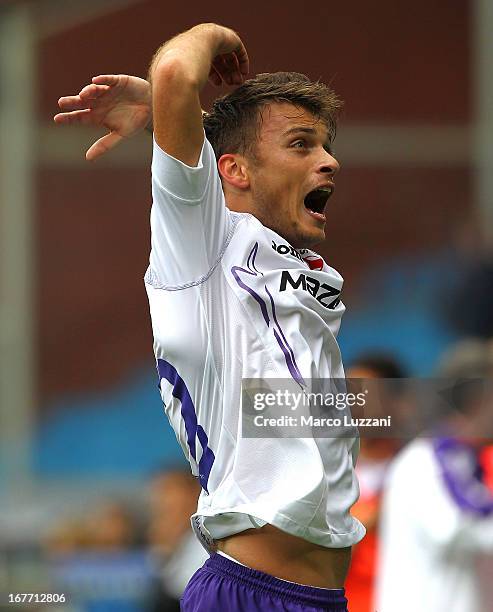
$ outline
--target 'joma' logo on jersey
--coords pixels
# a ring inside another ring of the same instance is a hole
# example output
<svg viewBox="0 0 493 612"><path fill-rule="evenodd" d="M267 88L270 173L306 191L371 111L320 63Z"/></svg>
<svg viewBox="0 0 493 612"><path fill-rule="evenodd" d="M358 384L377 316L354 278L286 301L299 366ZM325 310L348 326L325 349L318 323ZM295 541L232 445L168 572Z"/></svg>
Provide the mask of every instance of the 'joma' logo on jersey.
<svg viewBox="0 0 493 612"><path fill-rule="evenodd" d="M295 248L289 245L283 244L278 245L272 240L272 248L278 253L282 255L287 255L289 254L295 257L301 261L303 261L302 257Z"/></svg>
<svg viewBox="0 0 493 612"><path fill-rule="evenodd" d="M287 270L282 272L279 292L285 291L288 284L294 289L301 289L307 292L315 298L324 307L330 309L335 309L340 302L340 298L336 297L331 302L330 299L340 295L340 291L329 285L322 283L317 279L306 275L302 273L298 274L296 281Z"/></svg>

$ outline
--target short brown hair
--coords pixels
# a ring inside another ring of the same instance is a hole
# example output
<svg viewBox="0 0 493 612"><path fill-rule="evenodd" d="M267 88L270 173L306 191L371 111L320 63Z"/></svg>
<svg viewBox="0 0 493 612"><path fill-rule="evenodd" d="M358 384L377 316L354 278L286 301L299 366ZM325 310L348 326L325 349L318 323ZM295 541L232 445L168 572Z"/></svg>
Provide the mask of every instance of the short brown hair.
<svg viewBox="0 0 493 612"><path fill-rule="evenodd" d="M254 78L248 80L232 92L215 100L210 112L204 115L204 127L206 135L214 150L217 159L226 153L254 154L260 126L260 110L270 103L287 102L310 112L318 120L324 120L327 124L330 141L335 139L337 118L343 104L334 92L327 86L319 81L313 83L306 75L294 72L260 73Z"/></svg>

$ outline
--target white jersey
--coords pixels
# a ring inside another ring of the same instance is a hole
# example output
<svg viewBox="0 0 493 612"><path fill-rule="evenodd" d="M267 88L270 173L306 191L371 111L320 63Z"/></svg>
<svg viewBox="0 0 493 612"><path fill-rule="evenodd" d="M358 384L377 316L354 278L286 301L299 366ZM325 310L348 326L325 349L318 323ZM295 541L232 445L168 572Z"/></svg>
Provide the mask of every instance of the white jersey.
<svg viewBox="0 0 493 612"><path fill-rule="evenodd" d="M345 307L339 300L343 279L312 251L298 251L251 215L227 210L213 150L206 139L197 166L190 167L164 153L155 142L152 166L151 256L145 279L149 300L161 394L167 415L195 475L199 477L202 490L192 524L203 545L211 547L213 540L269 523L296 536L327 547L347 547L361 540L365 528L348 513L358 496L358 487L353 468L358 444L357 439L280 438L242 438L240 407L242 379L287 379L300 386L309 378L344 377L340 352L335 339Z"/></svg>

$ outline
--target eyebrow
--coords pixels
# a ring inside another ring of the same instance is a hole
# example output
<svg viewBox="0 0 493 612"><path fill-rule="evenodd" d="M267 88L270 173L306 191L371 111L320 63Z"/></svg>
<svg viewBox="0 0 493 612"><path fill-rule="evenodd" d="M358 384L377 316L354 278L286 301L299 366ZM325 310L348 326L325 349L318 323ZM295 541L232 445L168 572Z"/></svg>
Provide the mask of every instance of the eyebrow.
<svg viewBox="0 0 493 612"><path fill-rule="evenodd" d="M301 126L297 126L287 130L287 131L283 133L284 137L300 133L303 133L313 135L317 135L317 131L313 128ZM329 153L332 153L332 148L328 133L327 134L327 139L324 145L329 151Z"/></svg>
<svg viewBox="0 0 493 612"><path fill-rule="evenodd" d="M301 126L296 126L289 129L285 132L284 131L283 135L289 135L291 134L300 132L312 134L316 134L316 130L313 128Z"/></svg>

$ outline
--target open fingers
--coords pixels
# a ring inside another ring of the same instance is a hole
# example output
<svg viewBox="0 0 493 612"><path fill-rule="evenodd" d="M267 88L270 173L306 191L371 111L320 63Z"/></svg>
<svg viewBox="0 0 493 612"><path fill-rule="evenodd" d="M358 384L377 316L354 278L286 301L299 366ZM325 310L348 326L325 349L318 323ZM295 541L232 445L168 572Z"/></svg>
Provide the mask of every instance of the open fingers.
<svg viewBox="0 0 493 612"><path fill-rule="evenodd" d="M86 159L91 161L99 157L104 154L118 144L122 140L122 136L121 136L115 132L110 132L110 133L97 140L86 152Z"/></svg>
<svg viewBox="0 0 493 612"><path fill-rule="evenodd" d="M95 99L107 92L111 88L107 85L88 84L80 91L79 95L81 99L88 100Z"/></svg>
<svg viewBox="0 0 493 612"><path fill-rule="evenodd" d="M86 85L77 96L67 96L61 97L58 101L59 108L65 112L70 111L88 110L92 107L91 102L104 94L110 88L107 86Z"/></svg>
<svg viewBox="0 0 493 612"><path fill-rule="evenodd" d="M111 86L115 85L119 83L119 75L115 75L111 74L112 75L99 75L91 78L92 83L100 85L106 85Z"/></svg>
<svg viewBox="0 0 493 612"><path fill-rule="evenodd" d="M81 99L79 95L76 96L67 96L61 97L58 101L58 105L61 110L66 111L72 111L86 109L88 105Z"/></svg>
<svg viewBox="0 0 493 612"><path fill-rule="evenodd" d="M57 114L53 117L56 124L71 125L77 124L88 125L91 123L91 110L85 108L81 110L77 110L70 112L65 112Z"/></svg>
<svg viewBox="0 0 493 612"><path fill-rule="evenodd" d="M84 87L78 95L70 96L66 96L59 98L58 103L59 108L64 111L72 111L88 109L91 100L95 100L106 92L110 87L106 85L97 85L91 84Z"/></svg>

